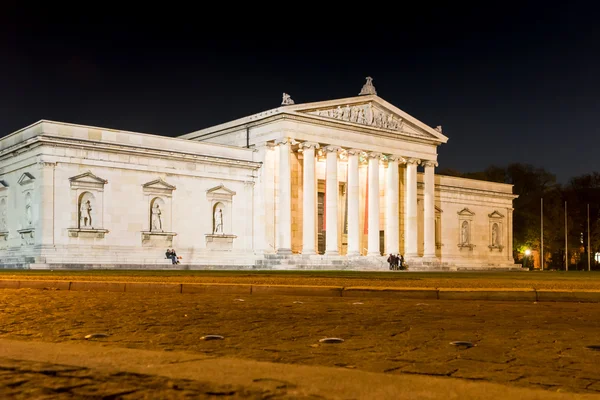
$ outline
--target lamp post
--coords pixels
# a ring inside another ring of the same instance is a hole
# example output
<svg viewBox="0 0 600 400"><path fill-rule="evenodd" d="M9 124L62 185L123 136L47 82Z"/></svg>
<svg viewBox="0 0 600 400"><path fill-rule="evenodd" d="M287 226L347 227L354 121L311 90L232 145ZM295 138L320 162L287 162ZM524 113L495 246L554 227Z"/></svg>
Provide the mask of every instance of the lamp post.
<svg viewBox="0 0 600 400"><path fill-rule="evenodd" d="M524 263L526 264L528 268L530 268L529 265L529 258L531 254L531 250L530 249L526 249L524 253L526 258L525 259L526 262Z"/></svg>

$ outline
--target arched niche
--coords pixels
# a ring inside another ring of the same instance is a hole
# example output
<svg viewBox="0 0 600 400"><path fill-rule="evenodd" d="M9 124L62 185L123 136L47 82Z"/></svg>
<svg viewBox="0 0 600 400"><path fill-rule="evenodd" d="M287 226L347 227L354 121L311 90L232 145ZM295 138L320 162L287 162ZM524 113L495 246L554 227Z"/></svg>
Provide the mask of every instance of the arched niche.
<svg viewBox="0 0 600 400"><path fill-rule="evenodd" d="M96 217L97 213L96 208L96 199L94 195L89 191L85 191L79 195L78 204L78 229L86 229L90 230L94 229L95 223L97 224Z"/></svg>
<svg viewBox="0 0 600 400"><path fill-rule="evenodd" d="M237 236L233 234L233 198L237 192L230 190L222 184L207 190L207 197L210 206L211 218L210 233L205 234L207 248L214 250L231 250L233 247L233 241Z"/></svg>
<svg viewBox="0 0 600 400"><path fill-rule="evenodd" d="M475 246L473 242L472 231L472 225L476 214L466 207L457 213L458 215L458 247L461 249L466 248L472 251Z"/></svg>
<svg viewBox="0 0 600 400"><path fill-rule="evenodd" d="M490 251L497 250L501 252L504 248L503 233L504 235L504 215L496 211L488 214L489 220L489 243L488 247Z"/></svg>
<svg viewBox="0 0 600 400"><path fill-rule="evenodd" d="M177 187L168 183L161 178L158 178L142 185L142 189L146 212L146 221L144 225L144 231L141 232L142 246L147 247L172 248L173 244L173 239L177 235L173 230L172 224L173 196L173 192Z"/></svg>
<svg viewBox="0 0 600 400"><path fill-rule="evenodd" d="M0 240L7 240L8 228L8 223L7 202L6 197L0 197Z"/></svg>
<svg viewBox="0 0 600 400"><path fill-rule="evenodd" d="M224 221L226 216L224 212L226 206L222 202L218 202L214 204L212 212L213 218L213 225L212 234L225 234L224 227Z"/></svg>
<svg viewBox="0 0 600 400"><path fill-rule="evenodd" d="M155 197L150 201L149 214L149 222L150 232L164 232L166 225L166 220L168 216L165 200L160 197Z"/></svg>
<svg viewBox="0 0 600 400"><path fill-rule="evenodd" d="M99 177L89 171L82 174L69 178L71 192L73 197L75 211L73 225L76 227L68 229L69 237L74 238L99 239L103 239L108 230L104 229L104 189L108 181Z"/></svg>

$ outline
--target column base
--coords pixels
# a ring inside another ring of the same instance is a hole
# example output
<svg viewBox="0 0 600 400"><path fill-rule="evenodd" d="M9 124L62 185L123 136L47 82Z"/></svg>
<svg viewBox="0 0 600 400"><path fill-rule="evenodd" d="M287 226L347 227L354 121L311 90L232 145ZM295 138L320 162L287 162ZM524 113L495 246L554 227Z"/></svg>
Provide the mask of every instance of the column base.
<svg viewBox="0 0 600 400"><path fill-rule="evenodd" d="M326 251L324 255L329 256L339 256L339 251Z"/></svg>
<svg viewBox="0 0 600 400"><path fill-rule="evenodd" d="M379 252L369 252L368 251L367 256L372 257L381 257L381 253Z"/></svg>
<svg viewBox="0 0 600 400"><path fill-rule="evenodd" d="M315 250L302 250L301 254L304 255L315 255L317 254Z"/></svg>
<svg viewBox="0 0 600 400"><path fill-rule="evenodd" d="M291 249L287 248L281 248L277 249L277 254L282 255L291 255L292 253Z"/></svg>
<svg viewBox="0 0 600 400"><path fill-rule="evenodd" d="M361 255L360 252L356 251L354 252L348 252L346 255L349 257L356 257Z"/></svg>

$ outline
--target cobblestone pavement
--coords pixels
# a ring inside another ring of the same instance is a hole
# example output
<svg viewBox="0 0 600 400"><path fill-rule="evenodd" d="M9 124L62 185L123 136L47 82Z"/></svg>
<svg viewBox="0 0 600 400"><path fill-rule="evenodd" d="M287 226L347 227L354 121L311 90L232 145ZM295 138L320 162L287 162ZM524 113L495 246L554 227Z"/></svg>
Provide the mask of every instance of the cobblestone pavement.
<svg viewBox="0 0 600 400"><path fill-rule="evenodd" d="M207 355L235 357L261 361L328 366L394 374L441 376L571 392L600 393L600 352L586 347L600 345L600 303L530 303L441 301L273 296L253 296L164 294L46 291L27 289L11 290L0 290L0 338L54 342L85 342L84 335L105 332L109 337L97 339L109 346L168 351L181 350ZM327 337L344 338L343 344L325 344L318 340ZM451 345L450 341L471 341L474 346L469 348ZM224 340L199 340L206 334L224 335ZM158 381L139 377L149 389ZM10 377L14 372L4 369L1 373Z"/></svg>
<svg viewBox="0 0 600 400"><path fill-rule="evenodd" d="M97 281L142 282L254 284L261 285L309 285L394 287L461 288L521 288L583 290L600 290L600 273L593 273L573 271L569 273L559 272L503 272L499 273L485 272L456 272L450 273L428 272L403 272L397 271L375 272L320 271L278 271L274 272L230 271L153 271L149 270L131 271L110 270L72 271L62 271L0 270L0 279L25 280Z"/></svg>
<svg viewBox="0 0 600 400"><path fill-rule="evenodd" d="M285 385L276 386L271 390L251 390L240 386L230 385L217 385L200 381L184 379L171 379L164 377L126 372L104 373L81 367L0 358L0 395L4 399L101 399L105 400L116 399L180 399L184 398L205 399L225 398L230 399L293 399L286 394Z"/></svg>

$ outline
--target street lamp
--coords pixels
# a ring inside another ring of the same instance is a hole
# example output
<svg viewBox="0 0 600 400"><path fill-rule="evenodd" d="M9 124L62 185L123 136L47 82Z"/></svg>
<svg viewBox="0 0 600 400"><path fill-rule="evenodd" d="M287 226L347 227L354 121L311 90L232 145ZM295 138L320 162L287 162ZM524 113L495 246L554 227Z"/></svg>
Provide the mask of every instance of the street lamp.
<svg viewBox="0 0 600 400"><path fill-rule="evenodd" d="M529 263L529 256L531 255L531 251L530 249L526 249L524 253L526 258L525 259L525 263L527 268L530 268Z"/></svg>

